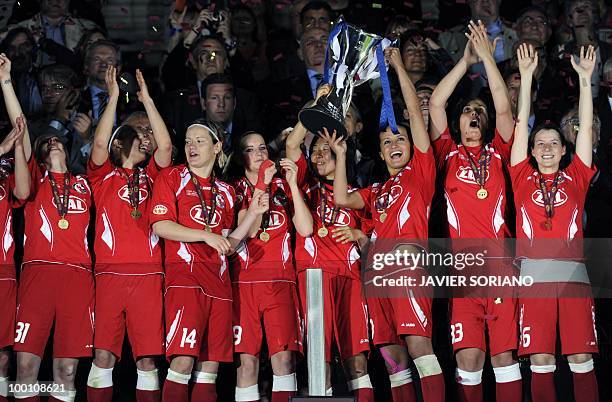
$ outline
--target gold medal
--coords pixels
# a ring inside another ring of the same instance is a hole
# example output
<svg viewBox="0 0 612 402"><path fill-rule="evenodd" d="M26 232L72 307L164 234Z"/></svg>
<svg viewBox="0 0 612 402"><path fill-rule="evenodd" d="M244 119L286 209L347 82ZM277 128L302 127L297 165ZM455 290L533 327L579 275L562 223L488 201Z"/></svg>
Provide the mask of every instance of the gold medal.
<svg viewBox="0 0 612 402"><path fill-rule="evenodd" d="M270 235L265 231L264 231L259 235L259 239L264 242L268 242L270 239Z"/></svg>
<svg viewBox="0 0 612 402"><path fill-rule="evenodd" d="M137 220L138 219L142 216L142 213L138 210L133 210L130 215L131 215L132 218Z"/></svg>
<svg viewBox="0 0 612 402"><path fill-rule="evenodd" d="M379 217L380 222L383 223L384 223L387 217L388 216L386 212L382 212Z"/></svg>
<svg viewBox="0 0 612 402"><path fill-rule="evenodd" d="M69 222L65 218L61 218L58 222L58 227L63 230L65 230L69 228Z"/></svg>
<svg viewBox="0 0 612 402"><path fill-rule="evenodd" d="M209 233L212 233L212 228L209 226L205 226L205 229L204 230Z"/></svg>
<svg viewBox="0 0 612 402"><path fill-rule="evenodd" d="M322 227L320 228L319 228L317 233L319 237L323 238L327 236L329 232L327 228L326 227Z"/></svg>
<svg viewBox="0 0 612 402"><path fill-rule="evenodd" d="M485 189L484 188L480 188L477 192L476 194L478 199L482 200L487 198L488 196L488 191Z"/></svg>

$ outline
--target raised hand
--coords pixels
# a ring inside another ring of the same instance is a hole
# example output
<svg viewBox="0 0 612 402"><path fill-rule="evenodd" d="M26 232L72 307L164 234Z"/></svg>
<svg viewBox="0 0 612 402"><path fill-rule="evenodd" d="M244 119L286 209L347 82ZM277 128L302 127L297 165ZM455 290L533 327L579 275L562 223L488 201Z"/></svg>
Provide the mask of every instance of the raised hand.
<svg viewBox="0 0 612 402"><path fill-rule="evenodd" d="M81 113L77 113L75 117L73 122L73 126L76 132L84 139L88 139L89 135L89 131L92 125L92 119L90 114Z"/></svg>
<svg viewBox="0 0 612 402"><path fill-rule="evenodd" d="M107 88L108 93L110 98L114 98L114 97L118 98L120 93L119 87L117 81L117 70L115 66L109 65L107 69L105 77L105 81Z"/></svg>
<svg viewBox="0 0 612 402"><path fill-rule="evenodd" d="M11 62L8 58L4 53L0 53L0 80L5 81L3 80L8 80L10 79L11 67Z"/></svg>
<svg viewBox="0 0 612 402"><path fill-rule="evenodd" d="M466 63L468 67L479 62L480 61L473 47L473 46L472 42L468 40L465 47L464 52L463 58L462 58Z"/></svg>
<svg viewBox="0 0 612 402"><path fill-rule="evenodd" d="M388 46L384 51L385 61L388 62L391 67L397 71L399 69L404 68L404 66L399 48Z"/></svg>
<svg viewBox="0 0 612 402"><path fill-rule="evenodd" d="M528 45L524 43L517 48L517 56L519 68L520 73L522 77L528 75L533 76L538 64L538 54L532 45Z"/></svg>
<svg viewBox="0 0 612 402"><path fill-rule="evenodd" d="M260 215L268 211L269 207L269 194L266 192L259 192L254 194L249 208L254 214Z"/></svg>
<svg viewBox="0 0 612 402"><path fill-rule="evenodd" d="M595 49L593 45L589 45L586 50L583 45L580 50L579 63L576 63L574 55L570 58L571 65L581 78L586 78L590 80L593 72L596 61L596 56Z"/></svg>
<svg viewBox="0 0 612 402"><path fill-rule="evenodd" d="M273 178L277 171L275 164L273 164L264 170L264 182L266 186L270 184Z"/></svg>
<svg viewBox="0 0 612 402"><path fill-rule="evenodd" d="M138 100L142 103L151 100L151 99L146 82L143 77L142 73L138 68L136 71L136 77L139 88L139 90L137 94L138 96Z"/></svg>
<svg viewBox="0 0 612 402"><path fill-rule="evenodd" d="M481 20L477 24L473 21L469 21L468 28L470 32L465 34L468 38L476 54L481 60L492 59L499 38L495 38L493 42L490 41L485 27Z"/></svg>
<svg viewBox="0 0 612 402"><path fill-rule="evenodd" d="M18 141L21 142L25 131L25 120L23 116L18 117L14 127L4 139L0 144L0 155L4 155L11 151Z"/></svg>
<svg viewBox="0 0 612 402"><path fill-rule="evenodd" d="M331 86L328 84L324 84L318 87L315 99L315 103L319 98L326 95L330 93L331 89Z"/></svg>
<svg viewBox="0 0 612 402"><path fill-rule="evenodd" d="M280 165L285 174L285 180L291 185L297 185L297 173L298 169L295 163L289 159L285 158L280 160Z"/></svg>
<svg viewBox="0 0 612 402"><path fill-rule="evenodd" d="M319 132L318 134L324 139L328 142L329 146L336 156L346 154L347 148L346 140L341 137L336 137L337 134L335 130L330 136L328 129L324 127L323 129L323 133Z"/></svg>

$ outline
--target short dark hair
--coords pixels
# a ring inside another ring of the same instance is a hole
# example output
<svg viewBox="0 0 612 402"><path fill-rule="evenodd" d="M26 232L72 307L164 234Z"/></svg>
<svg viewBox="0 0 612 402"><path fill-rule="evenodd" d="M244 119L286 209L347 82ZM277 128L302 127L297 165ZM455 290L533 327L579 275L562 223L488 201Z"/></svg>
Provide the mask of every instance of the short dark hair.
<svg viewBox="0 0 612 402"><path fill-rule="evenodd" d="M517 24L521 19L527 12L534 11L539 13L543 15L545 19L547 24L550 24L550 21L548 15L546 11L543 7L535 5L531 5L522 9L519 13L517 19Z"/></svg>
<svg viewBox="0 0 612 402"><path fill-rule="evenodd" d="M52 64L44 67L39 73L38 77L40 84L48 77L65 84L76 88L80 86L80 81L79 76L73 69L66 65L60 64Z"/></svg>
<svg viewBox="0 0 612 402"><path fill-rule="evenodd" d="M0 48L2 52L6 53L11 43L17 36L21 34L25 34L29 41L35 46L36 42L33 36L30 31L26 28L22 27L17 27L10 30L0 44Z"/></svg>
<svg viewBox="0 0 612 402"><path fill-rule="evenodd" d="M84 56L84 65L88 64L92 56L92 52L98 48L103 46L113 48L117 55L117 62L119 63L121 59L121 54L119 46L113 42L109 40L99 40L89 45L85 51Z"/></svg>
<svg viewBox="0 0 612 402"><path fill-rule="evenodd" d="M312 10L319 10L324 9L328 14L331 21L333 18L333 10L327 1L322 1L318 0L314 0L307 3L302 9L300 13L300 24L303 25L303 21L305 17L306 12Z"/></svg>
<svg viewBox="0 0 612 402"><path fill-rule="evenodd" d="M226 74L218 73L209 75L202 83L201 90L201 98L206 99L207 94L207 90L210 85L219 84L225 84L230 85L234 90L234 84L232 79L230 75Z"/></svg>

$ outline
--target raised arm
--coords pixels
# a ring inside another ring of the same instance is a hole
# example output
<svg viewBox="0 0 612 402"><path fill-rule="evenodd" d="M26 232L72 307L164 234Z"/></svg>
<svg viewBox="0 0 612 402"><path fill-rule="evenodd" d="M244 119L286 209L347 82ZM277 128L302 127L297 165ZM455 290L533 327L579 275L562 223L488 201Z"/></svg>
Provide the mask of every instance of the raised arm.
<svg viewBox="0 0 612 402"><path fill-rule="evenodd" d="M580 84L579 107L579 128L576 139L576 154L582 160L585 165L590 166L592 162L593 143L592 139L593 107L591 80L596 60L595 48L591 45L586 49L581 46L579 64L576 63L573 56L570 59L572 66L579 76Z"/></svg>
<svg viewBox="0 0 612 402"><path fill-rule="evenodd" d="M490 90L492 95L496 116L496 126L503 140L507 142L511 140L514 129L514 122L508 90L503 79L493 56L499 37L492 42L488 39L486 27L480 20L478 25L471 21L469 24L470 35L466 34L477 55L482 61L484 65Z"/></svg>
<svg viewBox="0 0 612 402"><path fill-rule="evenodd" d="M433 92L429 102L430 130L430 137L431 141L437 140L448 125L446 110L446 105L450 97L463 77L466 73L471 65L476 63L478 60L471 43L468 41L465 48L463 57L457 63L451 71L442 79Z"/></svg>
<svg viewBox="0 0 612 402"><path fill-rule="evenodd" d="M521 82L518 105L518 114L515 129L515 137L512 145L511 154L511 166L516 166L528 157L528 151L529 133L528 122L531 104L531 88L533 76L538 63L538 55L532 45L521 44L517 50L517 54L521 79Z"/></svg>
<svg viewBox="0 0 612 402"><path fill-rule="evenodd" d="M336 156L336 163L333 186L334 190L334 202L336 206L354 209L361 209L365 207L365 203L359 194L356 192L349 193L348 188L346 160L347 145L345 140L342 138L336 138L336 134L335 130L331 136L325 128L322 135L328 142L332 150Z"/></svg>
<svg viewBox="0 0 612 402"><path fill-rule="evenodd" d="M153 133L154 138L157 145L154 155L155 161L158 166L162 168L170 166L172 161L172 144L169 132L161 116L148 92L148 88L141 71L137 69L136 74L137 81L140 89L138 93L138 99L143 105L147 114Z"/></svg>
<svg viewBox="0 0 612 402"><path fill-rule="evenodd" d="M103 165L107 160L109 155L108 148L114 125L117 106L120 93L116 77L117 71L115 66L109 65L107 69L105 79L109 97L107 105L99 121L95 131L91 154L90 158L93 163L98 166Z"/></svg>
<svg viewBox="0 0 612 402"><path fill-rule="evenodd" d="M307 237L313 234L313 219L310 211L303 198L297 182L297 165L292 161L286 158L280 160L280 165L285 172L285 178L289 185L293 202L294 212L292 220L297 232L303 237Z"/></svg>
<svg viewBox="0 0 612 402"><path fill-rule="evenodd" d="M11 70L11 62L3 52L0 56L0 85L2 88L3 95L9 118L15 127L16 122L19 117L23 115L22 109L20 105L13 86L12 83L10 74ZM23 140L23 148L26 159L29 160L32 154L32 150L28 128L26 124Z"/></svg>
<svg viewBox="0 0 612 402"><path fill-rule="evenodd" d="M294 128L291 132L287 137L285 145L286 147L286 157L294 162L298 161L302 153L301 146L304 141L305 137L307 133L307 129L298 121ZM317 90L316 98L314 103L322 96L328 94L331 88L329 85L321 85Z"/></svg>
<svg viewBox="0 0 612 402"><path fill-rule="evenodd" d="M23 200L28 198L30 193L31 177L28 167L27 161L25 157L23 146L23 138L25 134L25 120L23 117L19 117L16 121L13 129L4 139L0 144L0 156L2 156L14 149L14 172L15 186L12 191L16 199Z"/></svg>
<svg viewBox="0 0 612 402"><path fill-rule="evenodd" d="M274 164L273 164L264 170L263 180L266 187L268 187L272 181L273 178L276 173L276 168ZM259 215L253 222L251 226L247 235L248 237L253 238L255 237L261 226L262 219L263 215ZM247 209L242 209L244 210L239 211L237 221L238 225L240 225L244 219L247 213ZM255 187L252 198L258 197L260 193L264 193L266 191Z"/></svg>
<svg viewBox="0 0 612 402"><path fill-rule="evenodd" d="M398 77L403 98L409 114L410 126L412 137L413 145L422 152L427 152L430 145L430 139L424 121L420 106L420 102L416 93L416 90L405 69L399 49L394 47L388 47L385 51L385 56L389 61L390 66L394 68Z"/></svg>

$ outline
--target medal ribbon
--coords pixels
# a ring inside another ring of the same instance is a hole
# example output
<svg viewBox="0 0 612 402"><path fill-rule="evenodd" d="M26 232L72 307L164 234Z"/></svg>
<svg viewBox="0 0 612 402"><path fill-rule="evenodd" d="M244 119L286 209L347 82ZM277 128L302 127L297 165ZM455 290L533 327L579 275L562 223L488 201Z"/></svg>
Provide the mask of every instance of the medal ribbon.
<svg viewBox="0 0 612 402"><path fill-rule="evenodd" d="M325 184L321 181L319 181L320 194L321 202L322 221L323 227L335 225L336 221L337 215L339 211L339 208L335 206L332 211L332 215L328 226L326 223L326 219L327 199L327 191L325 188Z"/></svg>
<svg viewBox="0 0 612 402"><path fill-rule="evenodd" d="M202 210L206 223L206 227L210 227L210 225L216 209L216 204L217 190L215 185L214 176L211 177L211 190L212 194L211 205L211 210L210 214L206 206L205 200L203 196L201 187L195 175L190 171L189 171L192 182L194 185Z"/></svg>
<svg viewBox="0 0 612 402"><path fill-rule="evenodd" d="M473 156L470 151L466 147L466 152L470 166L473 172L475 178L480 187L484 189L486 179L486 175L490 161L491 156L486 147L481 151L481 154L478 160L478 168L475 162Z"/></svg>
<svg viewBox="0 0 612 402"><path fill-rule="evenodd" d="M389 206L391 197L390 193L392 188L398 183L401 176L405 170L403 170L396 174L393 178L387 192L382 193L385 186L386 188L386 183L382 186L380 190L377 194L376 203L376 208L378 213L384 213Z"/></svg>
<svg viewBox="0 0 612 402"><path fill-rule="evenodd" d="M557 172L549 192L546 187L546 182L540 172L538 179L540 190L541 190L544 202L544 206L547 219L549 223L554 215L554 201L558 188L559 181L561 176L559 171Z"/></svg>
<svg viewBox="0 0 612 402"><path fill-rule="evenodd" d="M51 172L48 172L49 181L51 186L53 197L54 202L56 206L57 211L61 219L64 219L68 211L69 198L70 192L70 182L71 176L69 172L66 172L64 176L63 190L63 194L60 200L59 189L57 183Z"/></svg>
<svg viewBox="0 0 612 402"><path fill-rule="evenodd" d="M140 168L136 168L131 176L127 174L124 169L121 169L122 176L126 179L128 187L128 192L130 204L135 212L138 208L140 199L139 196L140 195L139 190Z"/></svg>

